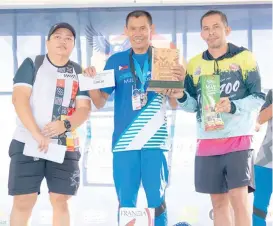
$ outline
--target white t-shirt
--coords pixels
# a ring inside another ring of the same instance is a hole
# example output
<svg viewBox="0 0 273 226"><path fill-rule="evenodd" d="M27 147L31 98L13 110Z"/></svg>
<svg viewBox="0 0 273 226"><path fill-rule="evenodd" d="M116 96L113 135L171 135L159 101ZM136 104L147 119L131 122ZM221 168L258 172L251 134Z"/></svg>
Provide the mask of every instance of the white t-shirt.
<svg viewBox="0 0 273 226"><path fill-rule="evenodd" d="M79 90L79 85L78 74L82 73L81 67L77 64L71 61L70 61L65 65L61 67L57 67L51 63L47 55L46 55L35 77L35 68L34 64L35 58L26 58L18 70L14 78L14 87L19 86L27 86L32 88L30 100L31 109L37 125L42 129L49 122L57 120L63 120L71 115L75 111L76 99L90 99L88 92L83 92ZM79 139L75 131L71 131L53 138L55 142L61 145L66 145L68 151L73 151L78 150L79 144ZM14 134L14 139L24 143L26 134L29 133L20 120L17 117L17 127Z"/></svg>

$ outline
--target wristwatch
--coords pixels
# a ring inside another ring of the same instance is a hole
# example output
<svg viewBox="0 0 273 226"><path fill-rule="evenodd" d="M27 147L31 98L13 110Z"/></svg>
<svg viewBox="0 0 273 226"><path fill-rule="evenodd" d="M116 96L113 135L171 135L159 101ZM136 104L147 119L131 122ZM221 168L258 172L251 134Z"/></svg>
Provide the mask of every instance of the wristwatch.
<svg viewBox="0 0 273 226"><path fill-rule="evenodd" d="M71 130L71 124L69 120L65 119L66 120L63 120L66 131L66 132L70 132Z"/></svg>

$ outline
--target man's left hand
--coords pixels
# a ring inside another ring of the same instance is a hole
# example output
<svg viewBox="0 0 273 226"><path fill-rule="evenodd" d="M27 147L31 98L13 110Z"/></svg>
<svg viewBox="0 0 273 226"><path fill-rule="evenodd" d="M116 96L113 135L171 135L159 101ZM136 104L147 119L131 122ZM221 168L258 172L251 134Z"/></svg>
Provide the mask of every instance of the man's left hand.
<svg viewBox="0 0 273 226"><path fill-rule="evenodd" d="M184 95L184 90L182 89L164 89L161 93L164 95L169 96L171 98L177 99L181 99Z"/></svg>
<svg viewBox="0 0 273 226"><path fill-rule="evenodd" d="M215 110L218 114L219 113L223 112L230 113L231 109L231 103L228 97L224 97L219 99L221 100L216 104Z"/></svg>
<svg viewBox="0 0 273 226"><path fill-rule="evenodd" d="M255 127L255 132L259 132L261 128L261 126L257 121Z"/></svg>
<svg viewBox="0 0 273 226"><path fill-rule="evenodd" d="M65 129L64 123L63 121L57 120L58 121L51 122L46 125L42 131L43 135L47 136L45 137L49 137L51 138L59 135L64 133L65 131L66 133L66 127Z"/></svg>
<svg viewBox="0 0 273 226"><path fill-rule="evenodd" d="M174 78L174 80L180 81L184 81L185 77L186 71L183 65L177 65L179 66L175 66L171 68Z"/></svg>

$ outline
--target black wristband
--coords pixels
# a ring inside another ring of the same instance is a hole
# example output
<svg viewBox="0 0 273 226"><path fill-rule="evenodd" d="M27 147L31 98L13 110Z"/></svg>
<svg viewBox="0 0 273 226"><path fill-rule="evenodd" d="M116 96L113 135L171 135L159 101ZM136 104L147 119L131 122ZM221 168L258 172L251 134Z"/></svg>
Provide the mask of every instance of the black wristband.
<svg viewBox="0 0 273 226"><path fill-rule="evenodd" d="M230 112L228 113L234 114L236 111L236 105L232 102L230 102L231 106Z"/></svg>
<svg viewBox="0 0 273 226"><path fill-rule="evenodd" d="M182 98L178 99L177 99L179 103L182 103L186 101L187 100L187 96L185 92L183 91L184 94Z"/></svg>

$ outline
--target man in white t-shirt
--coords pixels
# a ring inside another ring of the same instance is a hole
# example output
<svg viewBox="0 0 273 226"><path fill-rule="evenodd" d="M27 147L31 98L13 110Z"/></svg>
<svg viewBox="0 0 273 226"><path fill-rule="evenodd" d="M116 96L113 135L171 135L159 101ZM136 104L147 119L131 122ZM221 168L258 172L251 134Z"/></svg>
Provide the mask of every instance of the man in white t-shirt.
<svg viewBox="0 0 273 226"><path fill-rule="evenodd" d="M37 56L33 58L26 58L19 68L14 78L14 86L12 98L13 102L18 118L17 123L17 127L10 145L9 152L11 160L9 174L9 195L14 196L14 200L11 215L11 226L26 226L39 193L42 180L46 178L49 191L50 199L53 209L53 226L70 226L69 213L67 201L71 196L76 194L79 186L80 173L79 166L79 161L80 157L78 136L74 130L79 126L88 118L90 110L90 99L87 92L80 92L79 87L78 75L82 72L81 66L69 60L70 56L75 44L76 33L73 27L66 23L60 23L53 26L50 30L48 36L47 44L48 54ZM56 163L42 159L36 159L23 154L26 138L31 135L38 142L40 151L47 151L49 142L53 142L65 146L67 150L63 164Z"/></svg>

